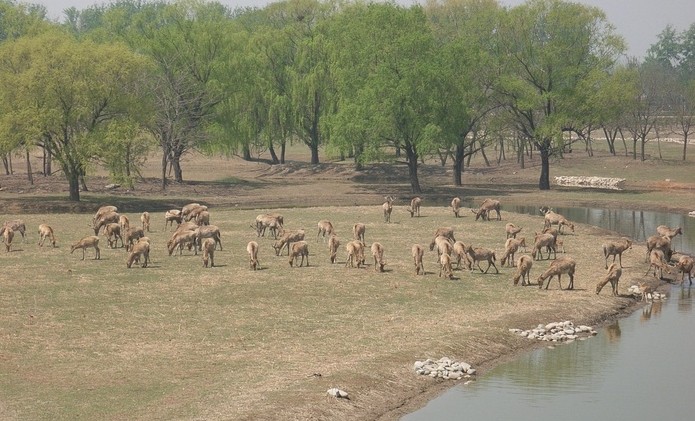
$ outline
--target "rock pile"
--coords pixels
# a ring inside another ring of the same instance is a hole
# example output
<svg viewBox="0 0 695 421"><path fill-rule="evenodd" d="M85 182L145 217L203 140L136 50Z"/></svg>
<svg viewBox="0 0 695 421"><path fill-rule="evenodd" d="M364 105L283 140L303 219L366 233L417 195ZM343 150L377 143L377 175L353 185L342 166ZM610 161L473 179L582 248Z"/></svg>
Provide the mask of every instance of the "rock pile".
<svg viewBox="0 0 695 421"><path fill-rule="evenodd" d="M619 178L614 178L590 176L556 176L555 179L556 184L562 186L569 186L580 187L622 190L624 185L625 179Z"/></svg>
<svg viewBox="0 0 695 421"><path fill-rule="evenodd" d="M476 374L476 370L468 363L456 361L447 357L444 357L436 361L429 359L422 361L416 361L414 364L414 369L417 374L429 376L435 378L449 379L458 380L462 378L469 378Z"/></svg>
<svg viewBox="0 0 695 421"><path fill-rule="evenodd" d="M509 329L509 331L529 339L534 339L543 341L560 342L568 342L598 334L592 327L582 325L576 326L570 321L555 322L544 325L540 324L535 328L530 330L514 329Z"/></svg>

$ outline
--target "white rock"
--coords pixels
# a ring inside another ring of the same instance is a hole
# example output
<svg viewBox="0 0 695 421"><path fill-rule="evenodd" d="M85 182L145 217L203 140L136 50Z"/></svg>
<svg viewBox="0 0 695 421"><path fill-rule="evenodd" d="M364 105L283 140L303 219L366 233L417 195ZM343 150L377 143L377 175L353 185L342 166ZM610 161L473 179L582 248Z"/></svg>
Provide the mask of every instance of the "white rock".
<svg viewBox="0 0 695 421"><path fill-rule="evenodd" d="M327 394L334 397L339 398L343 398L347 399L348 397L348 393L338 388L330 388L332 389L328 389Z"/></svg>

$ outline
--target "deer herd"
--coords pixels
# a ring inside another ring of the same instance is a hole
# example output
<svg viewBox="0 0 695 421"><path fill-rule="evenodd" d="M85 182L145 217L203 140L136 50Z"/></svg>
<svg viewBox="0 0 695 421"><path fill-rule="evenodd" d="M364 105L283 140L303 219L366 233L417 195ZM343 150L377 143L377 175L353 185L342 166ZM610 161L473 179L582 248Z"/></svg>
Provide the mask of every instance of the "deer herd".
<svg viewBox="0 0 695 421"><path fill-rule="evenodd" d="M574 279L577 261L564 252L564 242L559 237L575 230L575 225L562 215L547 207L541 207L540 211L544 218L542 231L534 233L530 254L516 255L520 249L527 249L526 237L518 237L523 229L511 222L505 224L506 239L500 265L514 267L513 285L531 285L530 272L536 260L552 260L549 265L537 278L537 287L548 289L553 278L557 277L560 290L562 288L562 274L569 278L566 290L574 290ZM105 236L109 248L118 248L118 241L127 253L126 265L129 269L135 262L146 268L150 260L150 239L144 234L150 232L150 212L140 214L140 226L131 226L129 217L119 214L116 206L108 205L98 208L92 219L93 235L88 235L71 244L71 254L76 250L82 250L82 261L88 249L94 249L94 259L100 259L100 234ZM204 267L214 267L214 253L217 248L222 249L220 228L210 224L210 212L207 206L196 203L189 203L181 208L166 211L164 229L174 229L166 245L170 256L178 249L180 256L186 248L196 254L201 250ZM454 279L454 263L459 271L462 261L469 271L477 269L486 274L493 267L498 274L496 251L482 247L473 247L455 239L453 227L442 227L436 230L429 246L430 251L437 251L438 276ZM691 286L695 260L691 256L675 253L672 246L673 237L683 234L682 229L661 225L647 240L645 262L649 264L645 277L650 272L661 280L665 274L677 273L681 283L687 278ZM305 239L305 230L285 230L283 216L276 213L259 214L251 226L259 239L268 232L275 242L272 246L277 257L285 250L291 267L309 266L309 244ZM607 272L598 280L595 291L597 295L610 282L612 295L618 296L618 283L623 271L622 254L632 248L633 239L621 238L604 242L601 247ZM345 266L360 268L366 265L365 223L355 223L352 227L353 238L344 244L346 256ZM319 220L316 241L327 242L330 263L336 263L341 242L331 221ZM26 227L22 220L5 221L0 228L0 233L6 252L10 252L17 232L25 241ZM500 200L485 199L477 209L471 209L476 221L502 220ZM375 272L385 272L385 244L373 242L370 248ZM412 244L411 251L415 275L427 275L424 265L425 248L419 244ZM42 248L47 240L57 248L55 231L48 223L38 226L39 244ZM246 247L250 270L260 269L258 241L249 241ZM382 205L384 223L390 223L396 199L388 195ZM407 209L411 217L420 217L423 199L415 196ZM449 204L455 218L460 218L461 198L454 197ZM639 282L640 290L655 289L653 282ZM484 271L480 262L488 262ZM558 257L558 248L564 254Z"/></svg>

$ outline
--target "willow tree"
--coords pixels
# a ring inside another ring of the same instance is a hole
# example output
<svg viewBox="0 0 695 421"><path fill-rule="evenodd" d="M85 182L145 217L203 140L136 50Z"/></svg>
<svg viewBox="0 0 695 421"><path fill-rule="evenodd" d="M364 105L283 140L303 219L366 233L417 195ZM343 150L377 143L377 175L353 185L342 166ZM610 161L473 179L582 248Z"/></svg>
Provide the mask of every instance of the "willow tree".
<svg viewBox="0 0 695 421"><path fill-rule="evenodd" d="M332 13L331 3L312 0L291 0L286 2L288 15L293 22L284 29L291 42L290 47L293 53L292 65L288 67L287 72L290 89L290 108L293 119L293 134L309 148L311 155L311 164L319 164L319 148L325 142L328 132L324 129L323 118L333 111L334 94L333 80L329 70L328 52L324 24Z"/></svg>
<svg viewBox="0 0 695 421"><path fill-rule="evenodd" d="M437 83L434 88L438 93L434 106L436 124L441 130L440 135L446 148L453 149L453 181L456 186L462 186L462 175L465 158L476 152L475 145L468 140L470 134L481 125L482 120L498 106L493 99L493 87L499 74L493 70L499 66L495 63L499 58L496 53L496 34L502 10L495 0L428 0L426 10L435 34L438 52L435 58L439 69Z"/></svg>
<svg viewBox="0 0 695 421"><path fill-rule="evenodd" d="M4 116L2 124L8 126L25 139L29 139L46 148L61 168L68 182L70 199L76 201L80 199L79 179L86 174L88 164L101 155L104 144L101 135L106 129L115 137L124 132L114 129L122 120L137 121L143 115L146 102L138 92L137 83L149 66L149 61L121 45L103 45L87 41L79 42L62 33L49 32L33 37L24 37L0 44L0 87L5 93L0 99L12 98L12 111Z"/></svg>
<svg viewBox="0 0 695 421"><path fill-rule="evenodd" d="M212 149L228 154L242 153L243 159L251 159L251 152L260 154L268 150L272 163L284 163L287 143L292 139L294 128L294 116L291 101L291 90L289 71L295 60L296 52L291 27L298 22L287 9L288 3L274 3L262 9L241 10L233 16L228 35L232 46L227 59L223 60L220 70L225 76L220 79L224 97L216 109L216 124L219 129L217 141L212 144Z"/></svg>
<svg viewBox="0 0 695 421"><path fill-rule="evenodd" d="M432 102L437 93L432 89L437 73L434 57L434 40L423 9L418 6L406 8L391 4L358 4L348 7L331 22L332 58L340 95L336 120L349 125L335 142L347 142L362 137L365 159L379 159L385 157L387 151L397 147L405 153L408 165L410 186L413 193L422 193L418 176L418 164L420 156L433 150L437 129L432 123Z"/></svg>
<svg viewBox="0 0 695 421"><path fill-rule="evenodd" d="M558 0L530 0L522 5L509 10L499 29L499 52L501 59L501 78L496 87L504 106L509 113L516 129L521 135L531 140L539 152L541 163L539 189L544 190L550 189L550 160L563 146L563 130L572 130L567 124L576 124L582 120L576 107L579 89L585 89L587 85L584 81L594 79L594 72L609 72L624 49L624 42L615 32L600 9Z"/></svg>
<svg viewBox="0 0 695 421"><path fill-rule="evenodd" d="M20 3L12 0L0 0L0 44L6 41L11 41L23 36L32 36L37 35L51 28L52 24L48 22L46 9L41 5ZM9 158L13 152L18 152L21 148L26 155L27 173L29 180L33 185L33 180L29 157L30 150L35 146L32 142L24 137L21 130L17 130L13 125L24 122L0 122L0 152L6 171L9 175ZM11 119L16 110L12 96L16 92L0 90L0 96L4 97L0 102L0 120ZM2 109L3 105L7 106L7 110ZM46 174L46 167L43 172Z"/></svg>
<svg viewBox="0 0 695 421"><path fill-rule="evenodd" d="M214 118L214 109L222 98L216 71L225 55L226 46L226 24L230 16L228 9L219 3L193 0L170 3L163 1L142 2L135 0L121 0L106 7L85 30L80 36L99 40L118 39L128 44L132 49L149 57L156 65L156 71L145 80L148 84L142 89L147 92L155 105L152 119L148 128L159 144L162 151L161 172L163 189L167 187L167 170L171 169L177 182L183 182L182 157L209 139L208 129Z"/></svg>

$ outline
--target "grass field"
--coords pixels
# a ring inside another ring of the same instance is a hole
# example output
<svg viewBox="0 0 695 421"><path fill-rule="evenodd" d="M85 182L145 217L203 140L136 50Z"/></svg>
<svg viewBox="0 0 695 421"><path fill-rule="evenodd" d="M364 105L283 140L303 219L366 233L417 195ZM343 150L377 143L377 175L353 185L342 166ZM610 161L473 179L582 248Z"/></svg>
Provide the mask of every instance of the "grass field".
<svg viewBox="0 0 695 421"><path fill-rule="evenodd" d="M542 218L505 213L505 203L688 210L691 204L695 173L692 163L678 160L681 145L661 144L665 160L635 161L628 157L609 157L599 148L592 159L579 150L551 165L551 175L595 175L627 178L625 192L556 188L545 193L537 191L538 164L531 160L523 170L510 160L487 168L476 158L464 175L464 187L450 186L450 170L428 162L421 170L425 204L421 218L411 218L405 209L410 196L402 166L373 166L360 173L344 162L312 166L305 163L306 152L298 147L291 148L288 165L276 166L225 158L190 156L184 164L185 183L158 190L156 159L150 161L134 191L104 191L105 178L91 177L81 205L66 202L59 192L66 187L59 177L38 177L30 187L21 173L0 177L4 220L23 218L29 231L26 243L17 235L11 253L0 252L0 373L0 418L13 420L232 419L340 419L351 420L396 419L408 401L418 403L450 384L414 376L411 364L418 359L447 356L473 364L483 372L501 358L534 346L508 333L508 327L529 328L548 321L567 320L592 325L630 310L636 303L631 297L612 298L606 288L598 298L592 290L604 272L600 244L608 233L584 226L563 237L568 254L578 260L576 291L559 291L555 280L548 291L510 285L514 269L500 267L500 274L455 270L455 280L439 278L435 252L426 253L426 276L415 276L409 250L413 243L428 245L437 226L454 226L458 240L495 249L501 258L506 221L522 226L527 237L540 230ZM102 203L116 203L134 222L145 209L152 213L152 262L150 267L126 269L124 249L108 249L102 236L102 260L93 260L93 251L82 262L80 250L70 255L70 244L91 233L91 212ZM210 204L212 223L221 227L223 248L215 255L216 268L204 269L200 255L168 256L164 246L171 233L164 229L163 210L195 200ZM248 241L258 239L250 225L258 213L270 210L284 214L288 229L306 229L311 266L291 269L285 257L274 256L269 238L260 238L260 271L249 271L245 247ZM375 273L371 265L361 269L345 268L345 246L355 222L367 223L366 246L377 240L386 246L387 273ZM466 208L458 220L444 204L455 194L474 204L486 196L502 200L504 221L477 222ZM637 245L625 254L621 292L644 275L644 246ZM337 264L330 265L326 243L315 238L318 220L331 219L342 241ZM55 227L59 248L38 247L36 229L41 222ZM381 202L386 193L397 196L391 225L382 221ZM351 400L339 401L325 396L331 386L349 391ZM531 277L535 279L549 262L536 262ZM651 141L648 152L657 153Z"/></svg>
<svg viewBox="0 0 695 421"><path fill-rule="evenodd" d="M152 262L148 268L126 268L124 249L108 249L102 236L100 261L90 250L83 262L79 250L70 255L70 243L90 233L90 215L24 215L30 232L26 243L18 236L11 253L2 253L3 269L0 323L1 416L11 419L345 419L372 419L430 381L416 378L409 367L416 358L450 356L476 364L529 345L505 333L509 327L529 327L559 318L594 324L617 306L628 306L631 298L596 297L592 289L603 271L592 273L600 253L590 227L579 227L575 235L564 236L567 250L580 262L574 292L559 291L555 280L547 291L531 287L511 287L512 268L500 268L500 274L456 271L454 281L437 277L436 252L426 253L426 276L415 276L409 247L416 242L427 246L437 226L455 226L458 240L495 249L502 255L505 221L475 222L471 212L456 220L447 207L423 207L423 217L412 219L403 206L395 206L392 224L383 223L380 206L363 207L280 209L288 228L305 228L310 246L310 267L290 268L286 256L275 257L269 238L259 238L261 271L249 271L245 245L257 237L250 225L259 211L211 209L212 222L221 228L223 249L215 254L216 268L203 269L200 255L168 256L164 245L171 232L164 230L163 214L152 214ZM371 265L361 269L345 268L345 247L340 247L338 263L330 265L326 243L315 238L317 220L330 218L345 244L356 221L367 224L366 245L377 240L386 246L387 272L377 274ZM35 228L41 222L55 226L59 248L37 247ZM513 219L527 234L540 229L542 218L513 215ZM623 261L634 273L643 272L642 251L632 250ZM332 386L348 390L352 399L346 403L327 399L324 392ZM532 271L534 280L549 263L539 260Z"/></svg>

